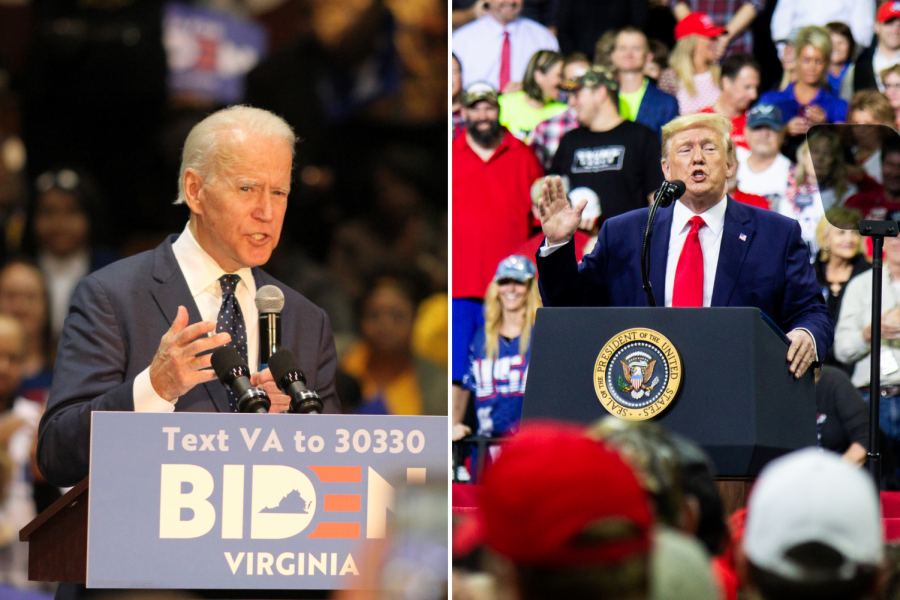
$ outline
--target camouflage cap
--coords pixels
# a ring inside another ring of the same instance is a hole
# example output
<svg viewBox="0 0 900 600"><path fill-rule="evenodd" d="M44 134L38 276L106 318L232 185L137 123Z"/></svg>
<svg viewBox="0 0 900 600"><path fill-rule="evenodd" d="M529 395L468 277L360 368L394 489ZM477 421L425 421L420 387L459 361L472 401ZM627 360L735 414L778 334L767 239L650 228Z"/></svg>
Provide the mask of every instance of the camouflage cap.
<svg viewBox="0 0 900 600"><path fill-rule="evenodd" d="M498 95L494 87L487 83L483 82L474 82L465 90L465 106L469 107L482 100L487 101L496 106L499 106Z"/></svg>
<svg viewBox="0 0 900 600"><path fill-rule="evenodd" d="M601 65L592 65L573 78L564 82L561 87L567 91L575 91L583 87L593 88L604 86L612 90L618 90L618 85L612 71Z"/></svg>

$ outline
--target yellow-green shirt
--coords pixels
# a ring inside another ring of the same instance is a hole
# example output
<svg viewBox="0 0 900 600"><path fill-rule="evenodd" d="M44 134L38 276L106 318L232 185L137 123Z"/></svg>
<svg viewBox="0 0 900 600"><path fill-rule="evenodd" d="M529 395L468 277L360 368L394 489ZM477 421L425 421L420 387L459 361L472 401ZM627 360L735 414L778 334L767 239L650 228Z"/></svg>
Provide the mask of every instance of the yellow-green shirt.
<svg viewBox="0 0 900 600"><path fill-rule="evenodd" d="M648 85L646 77L642 86L637 91L629 93L619 93L619 104L620 116L624 119L634 122L635 121L644 95Z"/></svg>
<svg viewBox="0 0 900 600"><path fill-rule="evenodd" d="M520 140L524 140L527 134L539 123L563 112L567 109L567 105L559 102L552 102L539 109L535 109L526 102L526 96L524 91L499 95L500 114L499 119L500 124L504 126L515 136Z"/></svg>

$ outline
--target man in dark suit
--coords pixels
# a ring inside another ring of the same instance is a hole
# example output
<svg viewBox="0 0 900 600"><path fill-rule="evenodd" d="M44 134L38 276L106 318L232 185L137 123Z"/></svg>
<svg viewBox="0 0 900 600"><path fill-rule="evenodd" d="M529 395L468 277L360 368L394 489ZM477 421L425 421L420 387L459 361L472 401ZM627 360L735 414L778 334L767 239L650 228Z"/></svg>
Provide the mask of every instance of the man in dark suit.
<svg viewBox="0 0 900 600"><path fill-rule="evenodd" d="M180 236L172 236L156 249L113 264L85 278L76 289L60 341L50 399L39 429L38 458L40 469L50 482L60 486L71 486L88 474L91 411L100 410L151 412L191 411L226 412L237 410L234 399L215 378L209 352L222 344L234 345L253 371L258 363L258 313L253 300L259 286L276 285L285 293L282 346L295 353L311 389L319 391L327 413L341 412L335 389L336 354L329 321L325 312L257 267L267 262L279 239L290 187L295 135L285 122L267 111L239 106L213 113L192 130L184 145L178 201L190 208L190 221ZM252 375L252 382L266 390L272 402L270 413L280 413L289 406L289 398L279 392L268 369Z"/></svg>
<svg viewBox="0 0 900 600"><path fill-rule="evenodd" d="M834 325L821 295L797 222L769 211L743 205L726 196L727 182L737 167L730 135L731 122L721 115L698 114L679 117L663 128L663 171L668 181L683 180L687 191L675 204L657 212L650 248L650 279L657 306L751 306L759 308L778 324L792 341L787 354L791 372L798 378L820 357L824 357L833 339ZM640 257L642 239L649 209L636 210L605 221L593 252L579 264L575 261L572 239L585 203L571 207L558 180L546 179L540 206L545 245L536 253L544 306L647 306L647 300L641 284Z"/></svg>

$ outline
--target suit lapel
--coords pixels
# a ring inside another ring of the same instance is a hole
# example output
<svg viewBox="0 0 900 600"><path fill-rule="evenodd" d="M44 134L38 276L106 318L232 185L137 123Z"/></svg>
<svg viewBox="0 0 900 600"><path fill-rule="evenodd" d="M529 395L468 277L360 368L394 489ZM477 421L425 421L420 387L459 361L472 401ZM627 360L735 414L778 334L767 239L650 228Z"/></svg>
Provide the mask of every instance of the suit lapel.
<svg viewBox="0 0 900 600"><path fill-rule="evenodd" d="M154 280L150 291L165 319L167 324L171 326L179 306L184 306L188 309L189 323L193 324L202 321L201 316L172 250L172 244L178 236L174 235L155 250L153 276ZM230 412L227 396L222 385L217 379L202 384L219 412Z"/></svg>
<svg viewBox="0 0 900 600"><path fill-rule="evenodd" d="M751 211L733 199L728 197L715 280L711 302L711 306L723 307L728 305L734 289L749 248L753 240L754 232L751 221Z"/></svg>
<svg viewBox="0 0 900 600"><path fill-rule="evenodd" d="M654 220L653 229L653 234L650 245L650 269L649 276L656 305L661 307L665 306L665 285L668 250L674 209L674 204L666 208L659 209Z"/></svg>

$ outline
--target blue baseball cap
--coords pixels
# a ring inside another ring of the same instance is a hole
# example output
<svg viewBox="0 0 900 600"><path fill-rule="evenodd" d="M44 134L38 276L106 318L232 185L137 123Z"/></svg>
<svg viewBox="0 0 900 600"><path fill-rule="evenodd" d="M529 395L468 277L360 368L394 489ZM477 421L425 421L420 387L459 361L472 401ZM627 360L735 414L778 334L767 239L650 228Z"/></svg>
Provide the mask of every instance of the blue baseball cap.
<svg viewBox="0 0 900 600"><path fill-rule="evenodd" d="M780 110L776 105L764 103L758 104L750 110L747 116L747 127L751 129L766 126L776 131L780 131L784 125L782 115Z"/></svg>
<svg viewBox="0 0 900 600"><path fill-rule="evenodd" d="M505 279L512 279L521 283L526 283L535 276L536 269L533 263L526 257L519 255L511 255L500 262L494 277L492 280L496 282Z"/></svg>

